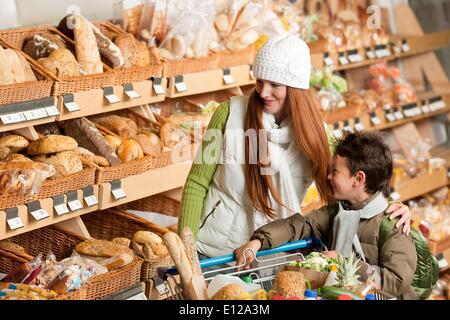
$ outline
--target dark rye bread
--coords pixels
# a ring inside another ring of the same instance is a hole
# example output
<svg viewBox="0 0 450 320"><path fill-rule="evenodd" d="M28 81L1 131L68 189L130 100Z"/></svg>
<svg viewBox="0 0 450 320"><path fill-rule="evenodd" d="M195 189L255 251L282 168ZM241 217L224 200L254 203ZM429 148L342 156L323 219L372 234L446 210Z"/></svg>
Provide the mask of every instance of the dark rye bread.
<svg viewBox="0 0 450 320"><path fill-rule="evenodd" d="M121 163L120 159L118 158L114 148L105 140L100 132L91 121L84 117L76 119L66 121L62 124L66 135L73 137L77 141L79 146L84 148L92 152L97 155L100 155L106 158L110 165L116 165Z"/></svg>

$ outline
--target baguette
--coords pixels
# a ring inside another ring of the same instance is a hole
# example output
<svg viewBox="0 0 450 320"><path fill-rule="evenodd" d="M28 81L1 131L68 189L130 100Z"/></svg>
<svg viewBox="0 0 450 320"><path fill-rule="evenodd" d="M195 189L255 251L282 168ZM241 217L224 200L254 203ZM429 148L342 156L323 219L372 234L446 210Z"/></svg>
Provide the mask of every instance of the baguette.
<svg viewBox="0 0 450 320"><path fill-rule="evenodd" d="M186 252L188 256L188 258L192 267L193 274L196 275L200 275L202 274L200 264L198 257L196 244L194 236L190 228L186 227L181 230L180 235L181 238L187 250Z"/></svg>
<svg viewBox="0 0 450 320"><path fill-rule="evenodd" d="M163 239L166 246L175 264L180 275L181 280L183 287L187 290L190 286L193 277L193 273L191 264L186 253L186 249L182 241L177 234L172 232L164 233Z"/></svg>

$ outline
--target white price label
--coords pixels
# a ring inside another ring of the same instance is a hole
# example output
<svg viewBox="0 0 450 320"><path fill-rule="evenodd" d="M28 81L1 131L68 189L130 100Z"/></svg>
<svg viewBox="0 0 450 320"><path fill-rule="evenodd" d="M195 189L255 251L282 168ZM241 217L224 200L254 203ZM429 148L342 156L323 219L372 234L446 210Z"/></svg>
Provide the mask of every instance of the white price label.
<svg viewBox="0 0 450 320"><path fill-rule="evenodd" d="M136 91L132 90L130 91L125 91L126 95L131 99L136 99L141 97Z"/></svg>
<svg viewBox="0 0 450 320"><path fill-rule="evenodd" d="M350 126L346 126L343 128L343 132L344 131L352 133L354 132L353 128Z"/></svg>
<svg viewBox="0 0 450 320"><path fill-rule="evenodd" d="M159 84L155 84L157 85L153 85L154 90L157 95L164 94L165 92L165 90L163 86Z"/></svg>
<svg viewBox="0 0 450 320"><path fill-rule="evenodd" d="M382 58L387 57L391 55L390 51L387 49L379 49L381 50L376 50L375 54L377 58Z"/></svg>
<svg viewBox="0 0 450 320"><path fill-rule="evenodd" d="M374 124L376 126L380 125L382 123L380 119L377 117L372 117L371 120L372 124Z"/></svg>
<svg viewBox="0 0 450 320"><path fill-rule="evenodd" d="M27 121L34 120L44 118L48 116L46 110L43 108L39 108L41 109L37 109L26 111L23 112L23 113Z"/></svg>
<svg viewBox="0 0 450 320"><path fill-rule="evenodd" d="M59 112L56 106L48 106L50 107L46 107L45 109L48 115L48 116L52 117L50 116L55 116L59 115Z"/></svg>
<svg viewBox="0 0 450 320"><path fill-rule="evenodd" d="M83 207L81 203L77 198L76 200L75 200L68 202L69 207L71 211L75 211L83 208Z"/></svg>
<svg viewBox="0 0 450 320"><path fill-rule="evenodd" d="M375 59L376 57L375 53L372 51L366 51L366 54L369 59Z"/></svg>
<svg viewBox="0 0 450 320"><path fill-rule="evenodd" d="M349 55L348 58L351 63L356 63L361 62L363 61L363 57L358 53L358 54Z"/></svg>
<svg viewBox="0 0 450 320"><path fill-rule="evenodd" d="M1 115L0 117L4 125L9 124L21 122L26 121L26 119L22 112L18 112L20 113L16 113Z"/></svg>
<svg viewBox="0 0 450 320"><path fill-rule="evenodd" d="M339 62L341 65L345 65L349 64L349 61L346 56L340 56L339 58Z"/></svg>
<svg viewBox="0 0 450 320"><path fill-rule="evenodd" d="M90 195L92 196L85 197L84 199L88 207L94 206L94 205L98 204L98 201L95 195Z"/></svg>
<svg viewBox="0 0 450 320"><path fill-rule="evenodd" d="M58 216L64 215L65 214L69 212L69 209L68 209L66 204L64 203L54 206L54 208Z"/></svg>
<svg viewBox="0 0 450 320"><path fill-rule="evenodd" d="M430 103L430 107L432 111L436 111L442 109L446 107L446 103L445 105L444 101L439 101L435 102L431 104Z"/></svg>
<svg viewBox="0 0 450 320"><path fill-rule="evenodd" d="M227 85L235 83L235 80L231 74L226 74L228 75L223 75L223 79L226 85L227 83Z"/></svg>
<svg viewBox="0 0 450 320"><path fill-rule="evenodd" d="M112 190L112 193L115 199L118 200L126 197L126 195L123 189L121 188L116 189Z"/></svg>
<svg viewBox="0 0 450 320"><path fill-rule="evenodd" d="M414 110L415 109L405 109L407 110L403 109L405 110L403 111L406 117L414 117L416 114Z"/></svg>
<svg viewBox="0 0 450 320"><path fill-rule="evenodd" d="M394 114L390 113L386 114L386 119L387 117L388 121L392 122L396 121L396 118Z"/></svg>
<svg viewBox="0 0 450 320"><path fill-rule="evenodd" d="M129 298L126 300L148 300L144 293L140 292L142 293L140 293Z"/></svg>
<svg viewBox="0 0 450 320"><path fill-rule="evenodd" d="M38 209L40 210L30 212L31 215L38 221L49 217L49 215L46 210L42 209Z"/></svg>
<svg viewBox="0 0 450 320"><path fill-rule="evenodd" d="M334 63L333 59L331 57L328 57L324 58L325 65L328 66L332 66Z"/></svg>
<svg viewBox="0 0 450 320"><path fill-rule="evenodd" d="M108 94L110 95L106 95L105 97L111 105L112 104L120 102L119 98L114 94Z"/></svg>
<svg viewBox="0 0 450 320"><path fill-rule="evenodd" d="M405 51L405 53L410 51L410 46L406 43L402 45L402 49L404 53Z"/></svg>
<svg viewBox="0 0 450 320"><path fill-rule="evenodd" d="M439 259L438 262L439 269L446 269L448 266L449 265L447 260L444 257L443 259Z"/></svg>
<svg viewBox="0 0 450 320"><path fill-rule="evenodd" d="M175 87L177 91L178 92L182 92L187 91L187 87L185 83L183 82L177 82L175 83Z"/></svg>
<svg viewBox="0 0 450 320"><path fill-rule="evenodd" d="M69 102L64 104L68 111L71 112L79 111L80 109L80 108L76 102Z"/></svg>
<svg viewBox="0 0 450 320"><path fill-rule="evenodd" d="M24 226L20 218L21 217L17 217L12 219L7 220L8 225L11 230L15 230L24 227Z"/></svg>
<svg viewBox="0 0 450 320"><path fill-rule="evenodd" d="M429 105L422 105L421 108L424 113L429 113L431 111Z"/></svg>
<svg viewBox="0 0 450 320"><path fill-rule="evenodd" d="M363 124L361 123L357 123L356 125L355 123L355 127L354 125L356 131L361 131L365 130L365 128Z"/></svg>
<svg viewBox="0 0 450 320"><path fill-rule="evenodd" d="M394 115L397 120L401 120L404 119L404 116L402 112L400 111L396 111L394 114Z"/></svg>
<svg viewBox="0 0 450 320"><path fill-rule="evenodd" d="M391 193L390 198L391 196L392 200L397 201L399 201L401 197L399 193L395 191L396 192Z"/></svg>
<svg viewBox="0 0 450 320"><path fill-rule="evenodd" d="M338 139L342 138L343 136L342 130L338 129L335 129L333 132L334 137Z"/></svg>

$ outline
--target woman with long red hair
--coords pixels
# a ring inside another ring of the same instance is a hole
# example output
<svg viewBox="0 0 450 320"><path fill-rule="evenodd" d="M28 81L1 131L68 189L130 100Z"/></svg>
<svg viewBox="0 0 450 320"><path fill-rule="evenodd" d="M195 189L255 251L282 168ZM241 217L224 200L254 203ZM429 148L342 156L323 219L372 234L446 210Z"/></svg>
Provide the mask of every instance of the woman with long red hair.
<svg viewBox="0 0 450 320"><path fill-rule="evenodd" d="M314 181L322 199L326 204L332 200L332 194L327 178L331 165L331 153L325 125L319 113L314 93L309 88L311 66L309 48L299 37L284 34L268 40L258 53L253 70L257 80L255 88L249 97L237 96L222 104L213 116L203 140L202 148L198 152L184 188L178 228L190 227L196 236L199 253L207 257L214 257L232 252L247 242L251 234L259 227L275 219L284 218L301 211L301 205L307 189ZM396 204L390 208L394 216L402 215L400 225L404 224L404 231L408 232L411 215L407 206Z"/></svg>

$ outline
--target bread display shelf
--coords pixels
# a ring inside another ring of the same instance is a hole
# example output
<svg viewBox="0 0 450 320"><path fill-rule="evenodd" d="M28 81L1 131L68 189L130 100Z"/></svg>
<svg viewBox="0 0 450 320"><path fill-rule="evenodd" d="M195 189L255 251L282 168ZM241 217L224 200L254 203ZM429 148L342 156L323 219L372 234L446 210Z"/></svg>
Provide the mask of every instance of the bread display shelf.
<svg viewBox="0 0 450 320"><path fill-rule="evenodd" d="M141 105L159 102L165 99L165 94L156 94L154 89L152 79L140 82L134 83L123 86L118 85L108 87L101 89L94 89L87 91L64 95L58 97L58 105L60 112L60 116L56 120L65 120L103 113L124 109ZM112 93L116 102L109 101L105 96ZM167 80L163 78L160 84L162 88L166 88Z"/></svg>
<svg viewBox="0 0 450 320"><path fill-rule="evenodd" d="M378 109L373 111L381 124L373 125L371 112L365 111L362 112L350 107L346 107L332 112L324 112L323 115L326 122L330 125L333 130L338 129L343 129L347 126L353 127L358 119L365 129L370 130L385 130L400 126L410 122L414 122L433 117L437 115L450 112L450 94L442 95L434 93L427 93L419 95L417 106L421 113L418 115L409 117L405 114L405 110L409 107L407 106L396 108L403 113L403 119L393 121L389 122L386 118L384 110ZM436 97L442 97L441 107L437 109L433 107L430 108L430 100Z"/></svg>
<svg viewBox="0 0 450 320"><path fill-rule="evenodd" d="M438 240L433 240L429 239L428 241L431 252L435 255L442 253L443 253L448 249L450 248L450 234L442 239Z"/></svg>
<svg viewBox="0 0 450 320"><path fill-rule="evenodd" d="M82 208L59 216L53 207L54 203L54 198L48 198L39 200L40 206L48 213L49 217L37 221L29 214L27 205L22 205L17 207L17 213L23 225L23 227L13 230L10 229L7 220L7 211L0 211L0 240L47 226L71 219L84 214L98 210L98 205L96 204L88 207L83 197L83 190L77 190L76 192L77 198L83 206ZM97 185L93 185L93 194L99 200L99 188ZM64 197L64 203L67 205L68 196L67 193Z"/></svg>
<svg viewBox="0 0 450 320"><path fill-rule="evenodd" d="M99 200L99 208L101 210L116 206L163 192L183 186L191 167L191 162L176 164L161 168L153 169L138 175L130 176L118 181L120 181L120 186L126 197L116 200L112 193L113 185L110 183L104 183L99 185L100 189Z"/></svg>
<svg viewBox="0 0 450 320"><path fill-rule="evenodd" d="M216 69L202 72L186 74L169 78L169 88L167 93L167 97L174 98L221 90L242 86L255 83L250 74L250 65L242 65L223 69Z"/></svg>
<svg viewBox="0 0 450 320"><path fill-rule="evenodd" d="M425 175L412 179L407 180L401 183L394 188L400 196L400 201L406 201L420 196L440 188L448 185L447 169L441 169L429 174Z"/></svg>
<svg viewBox="0 0 450 320"><path fill-rule="evenodd" d="M387 57L370 59L366 55L365 48L360 48L356 50L364 60L360 62L350 63L343 65L341 64L335 59L332 69L335 71L340 71L358 68L365 67L377 62L385 60L390 61L405 58L448 47L450 40L450 31L443 31L441 32L429 33L422 36L406 36L404 37L396 36L398 45L404 39L409 46L409 50L405 52L400 47L400 52L395 52L390 45L386 46L390 49L391 54ZM326 53L324 52L312 53L312 62L314 67L318 69L324 68L325 66L324 58ZM348 56L348 52L345 52L345 56Z"/></svg>

